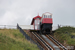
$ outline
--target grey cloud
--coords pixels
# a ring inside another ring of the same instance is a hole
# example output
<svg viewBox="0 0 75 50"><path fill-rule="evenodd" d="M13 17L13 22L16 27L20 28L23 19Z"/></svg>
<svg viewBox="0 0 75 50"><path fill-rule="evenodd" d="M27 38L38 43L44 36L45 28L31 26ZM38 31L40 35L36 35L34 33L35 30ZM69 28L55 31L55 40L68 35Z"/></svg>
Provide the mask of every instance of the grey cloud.
<svg viewBox="0 0 75 50"><path fill-rule="evenodd" d="M75 17L75 8L74 4L75 6L75 1L73 0L0 0L0 23L3 24L10 24L14 25L18 23L21 25L21 24L26 25L30 25L32 18L38 15L38 12L41 17L43 13L48 12L52 13L53 15L53 25L62 24L63 25L67 24L71 25L75 25L74 23L75 19L74 21Z"/></svg>

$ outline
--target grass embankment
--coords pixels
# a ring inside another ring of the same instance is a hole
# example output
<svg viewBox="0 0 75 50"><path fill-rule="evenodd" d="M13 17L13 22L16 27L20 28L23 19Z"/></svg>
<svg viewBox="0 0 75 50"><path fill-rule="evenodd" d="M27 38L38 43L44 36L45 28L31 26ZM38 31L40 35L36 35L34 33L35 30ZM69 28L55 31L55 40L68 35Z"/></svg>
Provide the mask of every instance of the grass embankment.
<svg viewBox="0 0 75 50"><path fill-rule="evenodd" d="M54 34L54 37L58 39L58 41L59 41L66 46L69 46L67 45L71 46L71 45L75 46L75 28L68 26L64 26L66 27L62 27L56 30Z"/></svg>
<svg viewBox="0 0 75 50"><path fill-rule="evenodd" d="M27 41L23 35L21 35L23 34L18 31L20 30L10 29L0 29L0 50L39 50L37 46L34 44L30 43L30 41Z"/></svg>

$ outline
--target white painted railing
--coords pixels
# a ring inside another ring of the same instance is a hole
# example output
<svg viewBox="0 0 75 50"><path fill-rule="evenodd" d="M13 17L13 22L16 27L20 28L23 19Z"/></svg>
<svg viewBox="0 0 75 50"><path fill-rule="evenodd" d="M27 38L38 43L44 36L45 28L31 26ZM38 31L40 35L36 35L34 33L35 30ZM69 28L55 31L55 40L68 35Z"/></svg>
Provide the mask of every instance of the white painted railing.
<svg viewBox="0 0 75 50"><path fill-rule="evenodd" d="M13 25L0 25L0 29L17 29L17 26Z"/></svg>

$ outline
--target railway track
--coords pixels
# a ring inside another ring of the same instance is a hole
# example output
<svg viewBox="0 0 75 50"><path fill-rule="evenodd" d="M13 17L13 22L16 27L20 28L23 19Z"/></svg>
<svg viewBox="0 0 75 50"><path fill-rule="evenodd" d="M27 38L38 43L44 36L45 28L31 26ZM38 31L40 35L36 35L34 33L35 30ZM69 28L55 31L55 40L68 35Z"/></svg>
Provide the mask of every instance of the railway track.
<svg viewBox="0 0 75 50"><path fill-rule="evenodd" d="M52 48L54 49L52 50L56 50L44 39L40 34L36 34L39 35L48 45Z"/></svg>
<svg viewBox="0 0 75 50"><path fill-rule="evenodd" d="M62 50L69 50L67 48L60 43L53 37L50 35L46 35L46 37L47 37L54 43Z"/></svg>
<svg viewBox="0 0 75 50"><path fill-rule="evenodd" d="M41 50L69 50L65 47L60 43L53 37L50 35L40 35L39 33L33 32L29 32L28 34L31 38L33 40L38 44L42 46L40 47L44 49ZM52 43L53 43L53 44L52 45ZM55 47L56 47L56 48L55 49Z"/></svg>
<svg viewBox="0 0 75 50"><path fill-rule="evenodd" d="M51 48L51 46L46 42L36 33L32 33L34 32L30 33L33 35L37 43L38 42L44 49L42 50L53 50L55 49ZM33 38L32 37L32 39L33 39Z"/></svg>
<svg viewBox="0 0 75 50"><path fill-rule="evenodd" d="M57 47L61 50L63 50L63 49L59 47L59 45L55 42L52 40L54 39L52 39L47 35L45 35L47 38L53 42L56 46L53 47Z"/></svg>
<svg viewBox="0 0 75 50"><path fill-rule="evenodd" d="M66 47L65 47L61 44L55 39L53 39L55 38L50 35L41 35L35 32L31 32L30 34L32 35L30 36L34 41L40 45L42 45L40 46L44 49L42 50L67 50Z"/></svg>

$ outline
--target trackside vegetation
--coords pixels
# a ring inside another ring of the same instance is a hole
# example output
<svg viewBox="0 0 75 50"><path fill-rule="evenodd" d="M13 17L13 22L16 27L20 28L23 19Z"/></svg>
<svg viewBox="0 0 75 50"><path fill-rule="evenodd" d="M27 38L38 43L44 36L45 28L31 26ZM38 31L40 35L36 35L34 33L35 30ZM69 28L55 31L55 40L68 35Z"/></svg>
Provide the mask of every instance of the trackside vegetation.
<svg viewBox="0 0 75 50"><path fill-rule="evenodd" d="M66 26L64 27L62 27L56 30L54 34L54 37L58 39L58 41L59 41L66 46L69 46L67 45L71 46L75 46L75 28L74 27Z"/></svg>
<svg viewBox="0 0 75 50"><path fill-rule="evenodd" d="M0 29L0 50L39 50L39 47L38 49L37 45L34 44L29 41L27 41L23 35L21 35L23 34L18 31L20 30L12 29Z"/></svg>

